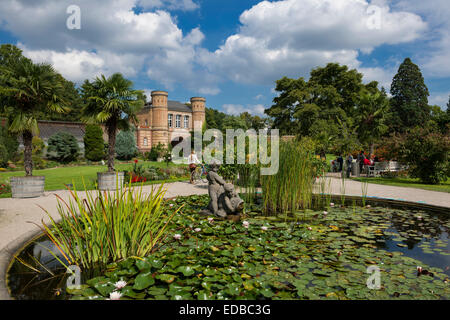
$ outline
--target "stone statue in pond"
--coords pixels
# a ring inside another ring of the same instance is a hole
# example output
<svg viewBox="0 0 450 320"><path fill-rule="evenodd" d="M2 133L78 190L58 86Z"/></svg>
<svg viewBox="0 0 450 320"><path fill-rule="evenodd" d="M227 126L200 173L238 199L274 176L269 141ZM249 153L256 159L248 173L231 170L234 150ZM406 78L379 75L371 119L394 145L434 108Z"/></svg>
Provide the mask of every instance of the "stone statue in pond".
<svg viewBox="0 0 450 320"><path fill-rule="evenodd" d="M202 210L204 214L212 214L221 217L226 217L230 215L238 215L243 211L244 202L235 190L233 185L225 182L225 181L217 172L221 165L213 162L210 166L210 170L207 175L208 184L208 191L210 198L210 202L206 210Z"/></svg>

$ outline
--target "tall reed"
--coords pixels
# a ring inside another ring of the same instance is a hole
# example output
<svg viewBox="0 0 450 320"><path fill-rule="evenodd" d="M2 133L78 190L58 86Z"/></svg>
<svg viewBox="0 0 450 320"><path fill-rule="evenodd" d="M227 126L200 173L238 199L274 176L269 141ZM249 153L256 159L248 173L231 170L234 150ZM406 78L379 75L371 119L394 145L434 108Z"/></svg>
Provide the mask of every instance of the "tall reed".
<svg viewBox="0 0 450 320"><path fill-rule="evenodd" d="M109 263L132 257L143 257L152 253L164 239L168 224L173 217L181 208L175 210L168 216L163 214L162 205L164 196L166 192L162 185L157 189L152 188L150 194L144 195L142 185L137 188L122 187L115 192L86 192L86 199L81 198L76 191L69 190L71 197L68 202L58 196L58 210L61 221L57 223L46 210L51 222L48 226L42 221L42 230L55 245L61 254L69 264L75 264L84 269L91 269L97 267L102 267Z"/></svg>
<svg viewBox="0 0 450 320"><path fill-rule="evenodd" d="M238 179L236 179L235 184L239 186L242 194L243 192L244 202L247 204L255 203L257 195L257 190L260 185L260 164L251 165L253 164L246 164L244 165L238 165L237 171L238 173Z"/></svg>
<svg viewBox="0 0 450 320"><path fill-rule="evenodd" d="M366 202L368 190L368 182L369 181L365 180L361 182L362 201L362 205L365 207L366 206Z"/></svg>
<svg viewBox="0 0 450 320"><path fill-rule="evenodd" d="M279 156L279 171L275 175L261 176L261 181L264 207L264 211L266 215L292 212L299 209L306 209L311 207L313 184L315 180L315 169L313 163L314 154L313 150L304 144L294 141L280 143Z"/></svg>

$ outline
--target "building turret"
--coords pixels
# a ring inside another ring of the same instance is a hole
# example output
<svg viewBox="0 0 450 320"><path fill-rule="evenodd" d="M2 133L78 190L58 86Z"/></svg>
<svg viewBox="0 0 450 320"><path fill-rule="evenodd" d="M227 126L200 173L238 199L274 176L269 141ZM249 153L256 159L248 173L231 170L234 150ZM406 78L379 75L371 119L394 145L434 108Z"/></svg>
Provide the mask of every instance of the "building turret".
<svg viewBox="0 0 450 320"><path fill-rule="evenodd" d="M167 146L168 144L168 92L162 91L154 91L151 93L152 101L152 145L155 146L161 143Z"/></svg>
<svg viewBox="0 0 450 320"><path fill-rule="evenodd" d="M205 123L206 119L205 113L206 103L206 99L201 97L194 97L189 101L191 101L191 105L193 114L193 124L194 130L201 130L204 123Z"/></svg>

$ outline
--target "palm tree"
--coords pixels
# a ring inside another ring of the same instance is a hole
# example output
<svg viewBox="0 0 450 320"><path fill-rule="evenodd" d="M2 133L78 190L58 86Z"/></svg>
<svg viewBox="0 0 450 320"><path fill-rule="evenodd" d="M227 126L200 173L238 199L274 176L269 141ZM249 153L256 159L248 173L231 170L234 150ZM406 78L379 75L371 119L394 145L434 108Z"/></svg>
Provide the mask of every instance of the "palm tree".
<svg viewBox="0 0 450 320"><path fill-rule="evenodd" d="M109 147L108 148L108 172L115 172L114 165L116 138L116 134L119 129L126 130L130 129L130 122L137 123L136 114L143 106L145 102L145 97L143 91L139 90L132 90L133 82L124 78L121 73L115 73L107 79L104 75L97 77L93 83L86 80L82 87L82 93L86 104L82 111L86 122L105 125L107 131Z"/></svg>
<svg viewBox="0 0 450 320"><path fill-rule="evenodd" d="M374 93L362 92L358 106L357 122L358 126L357 130L359 139L364 143L368 143L370 147L370 155L374 154L374 144L381 136L387 132L388 128L386 124L386 117L390 107L389 101L385 95L379 92Z"/></svg>
<svg viewBox="0 0 450 320"><path fill-rule="evenodd" d="M67 111L66 103L63 99L63 86L61 80L61 76L48 64L34 64L31 60L24 57L20 57L5 65L0 66L0 95L4 110L8 118L8 130L12 133L22 134L24 149L24 165L26 176L32 176L33 163L32 160L32 141L33 135L39 135L38 120L39 114L53 112L62 113Z"/></svg>

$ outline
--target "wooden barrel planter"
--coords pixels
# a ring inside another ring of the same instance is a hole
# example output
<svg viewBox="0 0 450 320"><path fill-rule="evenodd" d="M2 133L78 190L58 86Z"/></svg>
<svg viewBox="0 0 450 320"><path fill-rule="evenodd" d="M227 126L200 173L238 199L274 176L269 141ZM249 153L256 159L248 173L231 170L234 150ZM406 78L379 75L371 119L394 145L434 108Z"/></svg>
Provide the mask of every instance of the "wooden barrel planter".
<svg viewBox="0 0 450 320"><path fill-rule="evenodd" d="M98 172L97 174L98 188L99 190L104 191L111 191L119 189L123 186L124 176L124 172Z"/></svg>
<svg viewBox="0 0 450 320"><path fill-rule="evenodd" d="M11 177L10 180L11 184L12 198L32 198L39 197L44 195L45 177L43 176L30 176L26 177Z"/></svg>

